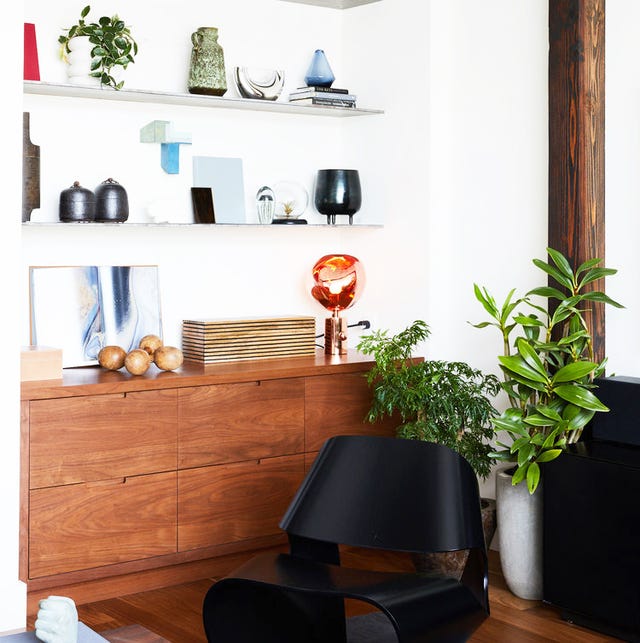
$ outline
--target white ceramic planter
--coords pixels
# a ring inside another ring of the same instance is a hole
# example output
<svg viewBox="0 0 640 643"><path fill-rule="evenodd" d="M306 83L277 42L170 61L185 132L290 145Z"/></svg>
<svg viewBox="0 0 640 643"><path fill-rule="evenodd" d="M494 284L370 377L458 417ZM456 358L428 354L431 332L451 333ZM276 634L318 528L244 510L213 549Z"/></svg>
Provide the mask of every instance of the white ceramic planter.
<svg viewBox="0 0 640 643"><path fill-rule="evenodd" d="M504 577L510 591L520 598L532 600L541 600L543 587L542 580L542 481L531 496L525 482L512 486L512 476L500 470L496 476L496 494L499 552Z"/></svg>
<svg viewBox="0 0 640 643"><path fill-rule="evenodd" d="M96 87L100 87L100 79L89 76L91 65L91 57L90 52L94 45L89 42L88 36L78 36L71 39L68 44L70 52L67 55L68 66L67 67L67 76L70 84Z"/></svg>

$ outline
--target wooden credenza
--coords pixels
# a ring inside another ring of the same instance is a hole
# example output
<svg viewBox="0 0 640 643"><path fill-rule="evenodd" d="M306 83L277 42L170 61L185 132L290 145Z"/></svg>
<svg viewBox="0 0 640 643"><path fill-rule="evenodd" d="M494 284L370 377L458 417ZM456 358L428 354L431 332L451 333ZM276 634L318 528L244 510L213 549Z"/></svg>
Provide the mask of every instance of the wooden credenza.
<svg viewBox="0 0 640 643"><path fill-rule="evenodd" d="M94 368L65 369L63 379L22 383L21 576L28 586L29 612L36 612L38 599L56 592L84 602L224 573L258 549L285 544L278 523L309 466L325 439L338 434L393 434L393 421L372 425L363 421L372 399L364 376L373 363L355 352L337 359L318 352L317 356L200 366L189 362L176 372L151 371L141 377Z"/></svg>

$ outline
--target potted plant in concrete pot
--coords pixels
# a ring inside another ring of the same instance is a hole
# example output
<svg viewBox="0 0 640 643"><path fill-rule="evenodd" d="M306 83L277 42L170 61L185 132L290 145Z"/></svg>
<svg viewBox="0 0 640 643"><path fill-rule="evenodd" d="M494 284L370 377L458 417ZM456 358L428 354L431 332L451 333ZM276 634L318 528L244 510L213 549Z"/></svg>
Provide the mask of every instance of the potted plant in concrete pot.
<svg viewBox="0 0 640 643"><path fill-rule="evenodd" d="M366 418L372 423L386 416L398 417L397 437L428 441L446 445L466 458L479 477L486 478L491 471L490 442L495 435L491 421L498 413L489 400L500 391L499 379L493 374L486 375L464 362L413 359L412 353L420 343L428 338L431 330L423 320L417 320L397 335L389 336L388 331L379 331L363 336L357 346L358 350L375 358L375 364L367 374L368 382L372 390L372 404ZM416 565L420 571L444 573L459 576L466 560L466 552L452 552L416 559ZM488 548L495 529L495 502L489 499L482 499L486 543Z"/></svg>
<svg viewBox="0 0 640 643"><path fill-rule="evenodd" d="M537 490L541 482L541 465L558 457L569 443L576 442L595 413L609 410L595 395L593 380L603 372L606 360L594 362L591 334L583 313L592 301L622 307L602 292L590 290L596 280L615 274L617 270L600 267L600 259L587 260L574 270L567 259L558 251L548 248L549 263L534 258L533 263L556 282L557 286L543 286L532 289L523 298L514 298L515 288L509 292L503 304L499 307L486 288L474 285L474 294L492 320L473 325L480 328L491 326L498 328L503 342L503 354L497 358L503 373L502 389L507 393L509 405L501 415L492 419L495 430L506 432L509 442L497 441L498 449L490 454L495 460L513 463L513 467L497 473L496 486L500 555L506 581L511 591L521 598L538 599L542 594L542 493ZM550 299L557 305L549 307Z"/></svg>
<svg viewBox="0 0 640 643"><path fill-rule="evenodd" d="M138 46L131 34L130 29L117 15L100 17L98 22L86 22L85 19L90 11L90 4L82 9L78 22L65 30L59 37L61 58L69 64L67 74L72 84L89 84L93 83L118 90L122 88L124 81L117 81L115 77L117 71L128 67L138 52Z"/></svg>

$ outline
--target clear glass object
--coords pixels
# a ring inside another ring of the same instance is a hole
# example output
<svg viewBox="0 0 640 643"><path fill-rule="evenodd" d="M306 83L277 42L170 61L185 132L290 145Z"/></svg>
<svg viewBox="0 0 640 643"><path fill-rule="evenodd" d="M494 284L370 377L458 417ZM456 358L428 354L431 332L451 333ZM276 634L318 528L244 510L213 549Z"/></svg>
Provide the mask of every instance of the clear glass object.
<svg viewBox="0 0 640 643"><path fill-rule="evenodd" d="M275 193L276 200L275 205L275 218L282 219L297 219L302 215L308 206L309 198L308 192L301 184L294 181L284 181L276 183L273 189Z"/></svg>
<svg viewBox="0 0 640 643"><path fill-rule="evenodd" d="M275 208L275 194L271 188L267 186L263 186L258 191L256 195L256 204L258 215L258 219L261 224L270 224L274 218Z"/></svg>

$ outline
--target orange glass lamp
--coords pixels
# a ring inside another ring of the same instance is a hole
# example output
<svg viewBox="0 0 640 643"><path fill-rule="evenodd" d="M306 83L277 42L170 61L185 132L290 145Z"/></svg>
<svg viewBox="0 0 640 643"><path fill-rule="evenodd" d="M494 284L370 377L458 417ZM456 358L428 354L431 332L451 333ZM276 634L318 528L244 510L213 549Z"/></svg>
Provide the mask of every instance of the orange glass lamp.
<svg viewBox="0 0 640 643"><path fill-rule="evenodd" d="M325 320L325 354L338 355L346 353L347 327L346 320L340 316L340 312L352 306L358 299L364 287L365 279L364 270L359 260L351 255L341 254L324 255L315 264L312 271L314 282L311 292L312 296L323 306L333 314Z"/></svg>

